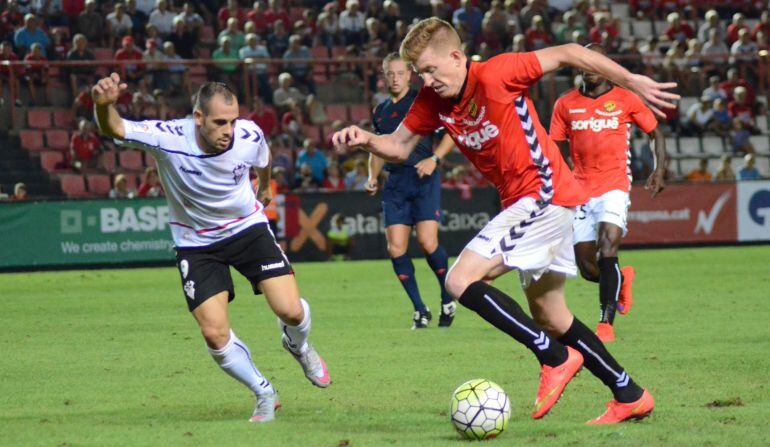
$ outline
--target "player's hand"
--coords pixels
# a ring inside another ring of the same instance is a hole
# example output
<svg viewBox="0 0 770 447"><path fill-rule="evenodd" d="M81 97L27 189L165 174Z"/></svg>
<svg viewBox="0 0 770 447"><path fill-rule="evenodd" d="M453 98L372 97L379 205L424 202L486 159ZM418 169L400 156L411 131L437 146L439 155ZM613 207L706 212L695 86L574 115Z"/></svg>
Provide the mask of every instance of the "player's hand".
<svg viewBox="0 0 770 447"><path fill-rule="evenodd" d="M655 170L649 177L645 185L645 189L651 191L652 198L655 198L657 194L658 194L665 189L665 179L664 181L665 172Z"/></svg>
<svg viewBox="0 0 770 447"><path fill-rule="evenodd" d="M365 145L369 143L369 137L366 132L357 126L350 126L334 133L332 137L332 143L338 153L345 153L351 148Z"/></svg>
<svg viewBox="0 0 770 447"><path fill-rule="evenodd" d="M101 79L96 83L92 89L92 97L95 104L103 106L112 104L116 102L121 92L127 88L127 84L120 81L120 76L114 72L109 76Z"/></svg>
<svg viewBox="0 0 770 447"><path fill-rule="evenodd" d="M654 113L661 118L665 118L666 116L662 109L673 109L678 106L672 101L676 101L680 99L680 95L668 91L677 88L677 83L674 82L660 83L644 75L633 74L629 80L628 87L641 97Z"/></svg>
<svg viewBox="0 0 770 447"><path fill-rule="evenodd" d="M270 203L273 198L272 191L269 187L264 190L260 190L257 194L257 198L265 207Z"/></svg>
<svg viewBox="0 0 770 447"><path fill-rule="evenodd" d="M370 178L366 183L364 186L365 191L371 196L377 195L376 194L378 190L378 180L375 178Z"/></svg>
<svg viewBox="0 0 770 447"><path fill-rule="evenodd" d="M436 162L431 156L422 160L415 165L416 170L419 178L426 177L432 175L435 170L437 166Z"/></svg>

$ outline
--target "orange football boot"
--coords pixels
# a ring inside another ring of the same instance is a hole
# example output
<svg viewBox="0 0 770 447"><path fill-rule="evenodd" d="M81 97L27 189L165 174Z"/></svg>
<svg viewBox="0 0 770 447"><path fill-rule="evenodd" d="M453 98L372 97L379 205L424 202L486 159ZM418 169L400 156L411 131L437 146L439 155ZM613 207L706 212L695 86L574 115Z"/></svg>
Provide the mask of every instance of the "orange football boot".
<svg viewBox="0 0 770 447"><path fill-rule="evenodd" d="M612 325L606 322L599 322L595 332L598 338L604 343L613 342L615 339L614 329Z"/></svg>
<svg viewBox="0 0 770 447"><path fill-rule="evenodd" d="M642 419L650 415L654 408L654 400L651 394L645 389L643 394L637 401L629 403L621 403L615 400L610 401L607 405L607 409L605 413L595 419L589 421L586 423L590 425L605 424L613 424L632 419Z"/></svg>
<svg viewBox="0 0 770 447"><path fill-rule="evenodd" d="M546 415L559 399L565 388L570 381L578 372L582 368L583 362L583 357L581 353L571 347L567 347L568 357L562 364L555 367L551 367L547 365L541 365L540 382L534 406L534 410L532 414L533 419L539 419Z"/></svg>
<svg viewBox="0 0 770 447"><path fill-rule="evenodd" d="M635 277L635 269L631 266L626 266L620 269L622 277L622 283L617 304L617 309L620 314L624 314L628 313L632 305L633 300L632 297L632 284Z"/></svg>

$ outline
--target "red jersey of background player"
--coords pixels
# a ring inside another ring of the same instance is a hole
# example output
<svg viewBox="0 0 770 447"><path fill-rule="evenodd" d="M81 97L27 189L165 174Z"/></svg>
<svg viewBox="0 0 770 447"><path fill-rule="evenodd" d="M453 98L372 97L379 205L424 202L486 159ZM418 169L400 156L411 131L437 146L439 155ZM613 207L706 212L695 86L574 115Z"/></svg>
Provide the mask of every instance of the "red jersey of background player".
<svg viewBox="0 0 770 447"><path fill-rule="evenodd" d="M651 133L657 126L657 120L651 111L635 93L614 85L610 90L596 98L587 96L577 89L570 90L558 99L554 107L549 136L555 141L569 141L570 157L573 163L575 177L591 197L598 197L611 190L629 191L631 179L630 164L630 145L631 125L635 124L645 133Z"/></svg>
<svg viewBox="0 0 770 447"><path fill-rule="evenodd" d="M463 153L489 181L496 186L504 209L524 197L536 198L543 206L549 203L570 207L585 203L588 197L576 181L560 154L558 148L541 125L533 104L527 93L528 87L538 81L543 74L541 66L535 54L531 53L508 53L494 57L485 62L469 63L467 76L459 100L441 98L432 88L422 87L403 123L413 133L426 135L443 125Z"/></svg>

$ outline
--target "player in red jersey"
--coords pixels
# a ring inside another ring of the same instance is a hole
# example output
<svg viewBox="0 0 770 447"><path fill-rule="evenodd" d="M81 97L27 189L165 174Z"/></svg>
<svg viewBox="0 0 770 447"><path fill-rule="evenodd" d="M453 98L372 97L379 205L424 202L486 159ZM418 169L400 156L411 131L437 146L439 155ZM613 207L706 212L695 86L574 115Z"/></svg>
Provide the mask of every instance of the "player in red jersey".
<svg viewBox="0 0 770 447"><path fill-rule="evenodd" d="M651 190L653 197L665 187L665 138L652 111L633 92L614 85L605 78L591 73L582 73L583 85L578 89L571 89L556 101L551 122L550 136L557 144L568 163L572 164L574 176L591 198L578 209L573 226L574 249L578 267L584 279L599 283L601 315L595 334L605 343L615 339L613 326L616 308L622 314L629 312L632 302L632 284L635 274L633 266L618 267L618 249L622 236L626 233L627 212L630 205L629 193L631 185L630 158L630 143L631 127L633 123L650 136L656 153L656 167L648 179L646 188ZM604 47L591 43L587 48L605 55Z"/></svg>
<svg viewBox="0 0 770 447"><path fill-rule="evenodd" d="M644 76L632 74L602 55L574 44L543 49L535 52L505 54L480 63L469 63L461 49L459 36L449 23L436 18L430 18L420 22L411 29L401 46L401 58L409 62L425 82L403 123L392 134L374 135L353 125L335 133L332 140L339 151L360 147L387 160L404 161L421 137L442 125L468 159L496 186L501 197L503 211L490 221L466 247L450 270L446 280L447 291L462 304L530 349L541 364L541 377L532 417L541 418L552 408L568 383L583 364L612 390L614 397L604 414L589 423L613 423L646 416L654 407L652 396L636 384L610 354L593 332L571 314L566 305L564 294L565 278L576 274L572 241L573 209L588 199L539 121L526 90L544 75L566 65L597 73L638 93L656 108L673 107L670 101L679 97L664 90L676 87L674 83L660 84ZM487 282L513 269L518 270L533 318L529 317L514 300Z"/></svg>

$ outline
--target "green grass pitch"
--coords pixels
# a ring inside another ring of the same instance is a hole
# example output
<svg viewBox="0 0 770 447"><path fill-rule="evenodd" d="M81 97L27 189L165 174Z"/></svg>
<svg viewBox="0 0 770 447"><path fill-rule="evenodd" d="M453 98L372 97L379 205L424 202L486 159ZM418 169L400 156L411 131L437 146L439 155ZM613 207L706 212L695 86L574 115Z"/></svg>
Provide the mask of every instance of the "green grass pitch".
<svg viewBox="0 0 770 447"><path fill-rule="evenodd" d="M609 346L634 379L652 391L657 405L653 415L642 422L591 428L583 423L601 413L611 394L585 369L546 419L534 421L528 417L538 381L538 367L531 353L462 307L452 329L409 331L411 308L387 261L296 264L301 293L310 300L313 317L312 340L327 362L334 384L324 391L310 385L293 359L281 348L276 322L263 300L252 295L246 281L235 273L237 299L231 306L231 319L236 332L251 348L258 367L273 381L283 400L275 424L249 425L254 400L242 386L220 372L208 354L183 301L177 270L170 268L82 271L0 275L3 332L0 367L0 446L212 445L303 446L466 446L454 432L447 414L452 390L466 380L485 377L501 385L511 397L512 415L508 430L488 445L589 446L770 446L770 246L623 252L620 260L637 268L634 308L616 321L617 341ZM597 286L578 279L568 282L568 299L575 314L593 326L598 315ZM414 260L424 300L438 312L438 287L424 260ZM497 285L523 303L515 273L500 280Z"/></svg>

